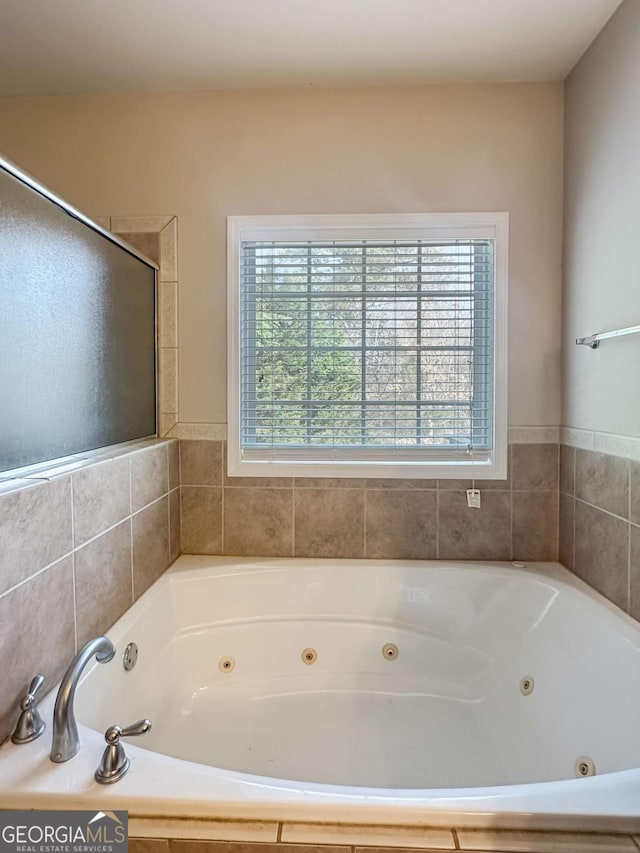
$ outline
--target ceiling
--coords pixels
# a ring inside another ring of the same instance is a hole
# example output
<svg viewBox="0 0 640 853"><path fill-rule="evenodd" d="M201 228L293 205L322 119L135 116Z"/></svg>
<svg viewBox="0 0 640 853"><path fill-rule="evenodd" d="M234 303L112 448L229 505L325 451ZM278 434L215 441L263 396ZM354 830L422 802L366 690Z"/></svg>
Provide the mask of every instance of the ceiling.
<svg viewBox="0 0 640 853"><path fill-rule="evenodd" d="M230 88L388 85L470 81L539 81L564 79L617 7L621 0L0 0L0 96L135 91L173 91Z"/></svg>

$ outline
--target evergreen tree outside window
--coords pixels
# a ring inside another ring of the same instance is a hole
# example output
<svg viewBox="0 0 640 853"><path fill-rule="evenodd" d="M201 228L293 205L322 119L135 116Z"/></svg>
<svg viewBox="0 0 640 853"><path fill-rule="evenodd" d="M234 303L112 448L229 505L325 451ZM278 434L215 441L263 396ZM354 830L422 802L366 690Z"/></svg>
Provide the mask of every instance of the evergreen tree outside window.
<svg viewBox="0 0 640 853"><path fill-rule="evenodd" d="M252 475L332 476L499 477L506 475L506 284L507 214L431 214L357 217L232 217L229 221L229 455L231 472Z"/></svg>

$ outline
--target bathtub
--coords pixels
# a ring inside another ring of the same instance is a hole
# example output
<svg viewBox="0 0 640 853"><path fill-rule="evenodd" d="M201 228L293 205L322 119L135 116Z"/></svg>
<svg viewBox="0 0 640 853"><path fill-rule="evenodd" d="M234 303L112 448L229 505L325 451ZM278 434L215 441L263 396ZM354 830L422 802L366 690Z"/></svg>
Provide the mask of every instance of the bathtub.
<svg viewBox="0 0 640 853"><path fill-rule="evenodd" d="M512 564L194 557L184 555L108 632L118 651L111 664L89 666L77 692L76 707L82 746L79 755L60 766L48 761L54 691L41 704L48 732L33 744L0 748L0 805L5 808L126 808L134 816L449 826L482 825L640 829L640 626L557 564ZM112 786L99 786L92 779L104 746L103 731L112 724L127 725L144 716L153 720L151 733L125 743L132 764L128 775ZM126 671L122 655L130 642L138 646L137 664Z"/></svg>

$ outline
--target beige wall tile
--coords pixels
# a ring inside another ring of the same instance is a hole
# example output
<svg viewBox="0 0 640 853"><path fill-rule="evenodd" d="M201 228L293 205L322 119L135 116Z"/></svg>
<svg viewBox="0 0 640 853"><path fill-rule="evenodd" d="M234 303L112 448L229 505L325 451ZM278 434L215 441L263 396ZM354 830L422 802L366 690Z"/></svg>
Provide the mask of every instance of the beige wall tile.
<svg viewBox="0 0 640 853"><path fill-rule="evenodd" d="M640 524L640 463L634 461L630 463L630 520L636 524Z"/></svg>
<svg viewBox="0 0 640 853"><path fill-rule="evenodd" d="M167 437L178 438L178 436L174 434L178 427L177 417L177 413L160 413L158 421L159 421L158 428L158 433L160 437Z"/></svg>
<svg viewBox="0 0 640 853"><path fill-rule="evenodd" d="M175 440L169 443L167 448L168 454L169 490L172 490L180 486L180 457L179 442Z"/></svg>
<svg viewBox="0 0 640 853"><path fill-rule="evenodd" d="M224 475L224 484L226 488L246 488L285 489L292 489L294 481L292 478L266 477L231 477Z"/></svg>
<svg viewBox="0 0 640 853"><path fill-rule="evenodd" d="M628 557L629 523L576 500L575 513L575 573L593 587L619 606L626 610L628 606Z"/></svg>
<svg viewBox="0 0 640 853"><path fill-rule="evenodd" d="M473 487L472 485L481 490L498 490L502 491L511 489L512 453L512 446L509 445L507 451L507 478L504 480L494 480L474 479L474 482L470 479L442 479L437 481L439 491L455 491L466 490Z"/></svg>
<svg viewBox="0 0 640 853"><path fill-rule="evenodd" d="M72 550L71 501L71 478L65 477L41 483L0 496L0 594Z"/></svg>
<svg viewBox="0 0 640 853"><path fill-rule="evenodd" d="M630 529L630 601L629 612L635 619L640 620L640 528L632 525Z"/></svg>
<svg viewBox="0 0 640 853"><path fill-rule="evenodd" d="M170 562L176 561L181 552L181 521L180 490L176 489L169 493L169 514Z"/></svg>
<svg viewBox="0 0 640 853"><path fill-rule="evenodd" d="M158 339L160 347L178 347L178 304L177 283L160 281L158 284Z"/></svg>
<svg viewBox="0 0 640 853"><path fill-rule="evenodd" d="M75 588L78 647L92 638L105 633L110 627L132 604L132 575L131 520L127 520L78 550L74 554L75 566Z"/></svg>
<svg viewBox="0 0 640 853"><path fill-rule="evenodd" d="M169 853L169 841L166 839L155 839L133 838L129 837L128 842L128 849L129 853Z"/></svg>
<svg viewBox="0 0 640 853"><path fill-rule="evenodd" d="M131 456L131 485L132 511L136 512L166 494L168 490L168 467L167 446L163 444L153 448L141 451Z"/></svg>
<svg viewBox="0 0 640 853"><path fill-rule="evenodd" d="M575 491L575 458L576 448L564 444L560 446L560 455L559 460L560 464L559 481L559 487L561 491L569 495L574 495Z"/></svg>
<svg viewBox="0 0 640 853"><path fill-rule="evenodd" d="M111 216L111 229L114 233L131 232L160 232L175 217L164 215L162 216Z"/></svg>
<svg viewBox="0 0 640 853"><path fill-rule="evenodd" d="M224 553L228 555L250 556L254 555L273 556L291 556L293 544L293 492L289 489L224 488L224 534L223 543Z"/></svg>
<svg viewBox="0 0 640 853"><path fill-rule="evenodd" d="M593 431L579 428L561 427L560 432L560 439L562 443L578 448L590 449L594 449L594 438L595 436Z"/></svg>
<svg viewBox="0 0 640 853"><path fill-rule="evenodd" d="M354 853L393 853L416 853L417 850L421 853L438 853L444 848L440 847L433 847L425 848L398 846L375 846L370 845L366 846L355 846L353 849Z"/></svg>
<svg viewBox="0 0 640 853"><path fill-rule="evenodd" d="M73 475L73 504L75 544L80 545L122 520L130 514L130 467L129 458L124 457L108 461L79 472Z"/></svg>
<svg viewBox="0 0 640 853"><path fill-rule="evenodd" d="M370 478L365 480L365 488L368 490L389 489L412 490L435 490L438 486L438 481L431 479L416 479L388 478Z"/></svg>
<svg viewBox="0 0 640 853"><path fill-rule="evenodd" d="M159 380L159 405L161 413L169 413L178 412L178 393L177 389L178 373L178 348L159 347L158 352Z"/></svg>
<svg viewBox="0 0 640 853"><path fill-rule="evenodd" d="M178 281L177 260L177 220L174 216L160 233L160 277L161 281Z"/></svg>
<svg viewBox="0 0 640 853"><path fill-rule="evenodd" d="M362 489L366 481L360 478L301 478L299 477L294 479L294 487L302 489Z"/></svg>
<svg viewBox="0 0 640 853"><path fill-rule="evenodd" d="M625 518L629 518L629 460L587 450L577 449L575 460L575 481L576 497L588 503Z"/></svg>
<svg viewBox="0 0 640 853"><path fill-rule="evenodd" d="M221 554L222 546L222 488L181 486L181 552L189 554Z"/></svg>
<svg viewBox="0 0 640 853"><path fill-rule="evenodd" d="M614 853L614 851L633 851L634 845L629 836L592 833L546 832L499 830L457 830L461 850L486 851L493 853L548 853Z"/></svg>
<svg viewBox="0 0 640 853"><path fill-rule="evenodd" d="M227 429L226 423L220 423L202 422L192 423L185 421L179 421L171 431L171 437L186 440L202 440L223 441L226 439Z"/></svg>
<svg viewBox="0 0 640 853"><path fill-rule="evenodd" d="M364 490L338 489L332 490L302 489L294 491L295 516L294 551L296 556L345 558L350 557L359 558L364 556Z"/></svg>
<svg viewBox="0 0 640 853"><path fill-rule="evenodd" d="M146 818L129 817L130 833L145 838L171 839L170 844L180 844L182 840L214 840L250 842L276 842L279 825L275 822L267 822L236 820L230 821L211 819L164 818L166 817Z"/></svg>
<svg viewBox="0 0 640 853"><path fill-rule="evenodd" d="M392 826L368 826L325 824L295 824L283 823L281 837L283 842L292 842L306 844L331 844L362 845L379 847L408 848L452 850L455 846L451 832L445 829Z"/></svg>
<svg viewBox="0 0 640 853"><path fill-rule="evenodd" d="M424 491L374 490L366 492L366 556L370 558L407 559L435 559L437 548L437 493L433 491Z"/></svg>
<svg viewBox="0 0 640 853"><path fill-rule="evenodd" d="M446 479L444 480L438 480L438 488L440 492L451 491L460 491L470 489L474 485L476 489L487 490L496 490L505 491L510 489L510 480L474 480L472 484L472 479Z"/></svg>
<svg viewBox="0 0 640 853"><path fill-rule="evenodd" d="M559 495L559 561L567 568L573 571L574 565L574 525L575 503L574 499L568 495L561 492Z"/></svg>
<svg viewBox="0 0 640 853"><path fill-rule="evenodd" d="M220 486L222 481L222 443L217 441L197 440L180 440L180 473L182 485L197 485Z"/></svg>
<svg viewBox="0 0 640 853"><path fill-rule="evenodd" d="M508 440L510 444L528 444L559 443L562 430L560 426L550 426L510 426L508 429Z"/></svg>
<svg viewBox="0 0 640 853"><path fill-rule="evenodd" d="M133 581L134 599L138 599L147 588L167 569L170 563L169 522L169 498L165 496L132 517L133 559Z"/></svg>
<svg viewBox="0 0 640 853"><path fill-rule="evenodd" d="M610 455L637 461L640 461L640 437L627 435L613 434L607 431L594 431L593 436L594 439L593 450L599 452ZM610 407L615 410L618 405ZM621 402L616 399L616 403Z"/></svg>
<svg viewBox="0 0 640 853"><path fill-rule="evenodd" d="M54 686L70 662L75 651L74 630L72 557L65 557L35 577L0 598L0 660L2 664L2 685L0 689L0 743L8 736L17 719L18 704L32 678L41 672L46 678L43 695Z"/></svg>
<svg viewBox="0 0 640 853"><path fill-rule="evenodd" d="M228 470L227 442L225 441L222 446L223 454L223 469L224 485L230 487L253 488L292 488L294 483L293 478L269 477L228 477Z"/></svg>
<svg viewBox="0 0 640 853"><path fill-rule="evenodd" d="M534 490L555 490L558 486L559 462L559 446L555 444L517 444L512 446L512 489L525 491Z"/></svg>
<svg viewBox="0 0 640 853"><path fill-rule="evenodd" d="M515 492L512 497L512 555L513 559L527 561L556 561L558 557L558 491L548 492L539 491L531 492Z"/></svg>
<svg viewBox="0 0 640 853"><path fill-rule="evenodd" d="M123 232L117 232L119 237L157 264L159 264L160 251L159 236L157 232Z"/></svg>
<svg viewBox="0 0 640 853"><path fill-rule="evenodd" d="M482 493L480 510L467 507L466 492L442 492L439 496L439 559L509 560L511 556L511 492L487 491Z"/></svg>
<svg viewBox="0 0 640 853"><path fill-rule="evenodd" d="M348 846L329 846L270 843L266 849L264 843L258 843L226 841L173 840L172 840L170 843L171 853L352 853Z"/></svg>

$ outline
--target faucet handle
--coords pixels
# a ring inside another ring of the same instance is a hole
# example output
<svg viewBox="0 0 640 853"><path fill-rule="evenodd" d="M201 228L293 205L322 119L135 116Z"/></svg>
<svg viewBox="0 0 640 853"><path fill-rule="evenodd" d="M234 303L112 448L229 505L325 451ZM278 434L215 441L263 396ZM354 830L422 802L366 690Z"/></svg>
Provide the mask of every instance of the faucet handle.
<svg viewBox="0 0 640 853"><path fill-rule="evenodd" d="M152 727L151 721L147 719L142 719L125 728L115 725L108 728L105 733L105 739L107 746L103 754L101 762L94 775L95 780L101 784L108 784L118 781L126 774L130 766L130 762L120 741L122 737L138 736L147 733Z"/></svg>
<svg viewBox="0 0 640 853"><path fill-rule="evenodd" d="M141 719L127 727L123 728L116 725L109 728L105 733L105 740L109 743L117 743L120 737L140 736L148 732L152 726L151 721L147 719Z"/></svg>
<svg viewBox="0 0 640 853"><path fill-rule="evenodd" d="M20 702L21 713L17 723L16 727L11 736L12 743L21 744L28 743L36 739L44 732L46 725L36 707L36 695L42 686L45 680L43 675L40 674L33 678L28 688L28 692Z"/></svg>

